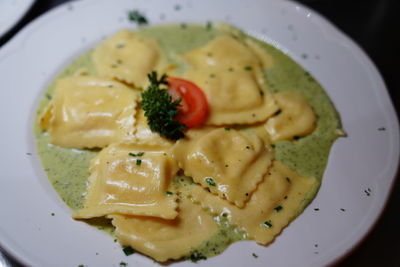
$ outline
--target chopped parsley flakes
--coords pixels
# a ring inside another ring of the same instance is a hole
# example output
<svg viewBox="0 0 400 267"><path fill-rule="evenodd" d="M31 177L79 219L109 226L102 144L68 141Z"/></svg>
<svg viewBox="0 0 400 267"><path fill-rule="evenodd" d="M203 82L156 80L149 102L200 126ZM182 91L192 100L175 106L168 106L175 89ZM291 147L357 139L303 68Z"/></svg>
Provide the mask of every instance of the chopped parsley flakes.
<svg viewBox="0 0 400 267"><path fill-rule="evenodd" d="M127 246L123 248L123 251L126 256L128 256L134 254L135 252L133 248L129 246Z"/></svg>
<svg viewBox="0 0 400 267"><path fill-rule="evenodd" d="M133 10L128 12L128 17L129 21L134 22L135 22L140 26L148 24L146 17L137 10Z"/></svg>
<svg viewBox="0 0 400 267"><path fill-rule="evenodd" d="M216 186L216 185L215 181L211 178L206 178L206 182L211 186Z"/></svg>
<svg viewBox="0 0 400 267"><path fill-rule="evenodd" d="M277 206L273 209L278 212L281 210L282 210L283 207L280 205L278 206Z"/></svg>
<svg viewBox="0 0 400 267"><path fill-rule="evenodd" d="M137 152L139 153L134 154L136 153L129 153L129 156L136 157L140 157L144 155L146 153L142 152Z"/></svg>
<svg viewBox="0 0 400 267"><path fill-rule="evenodd" d="M267 228L271 228L272 226L272 224L270 222L266 221L263 223L263 226Z"/></svg>
<svg viewBox="0 0 400 267"><path fill-rule="evenodd" d="M208 258L201 253L201 252L196 251L194 252L190 255L190 259L192 262L196 262L200 260L205 260Z"/></svg>

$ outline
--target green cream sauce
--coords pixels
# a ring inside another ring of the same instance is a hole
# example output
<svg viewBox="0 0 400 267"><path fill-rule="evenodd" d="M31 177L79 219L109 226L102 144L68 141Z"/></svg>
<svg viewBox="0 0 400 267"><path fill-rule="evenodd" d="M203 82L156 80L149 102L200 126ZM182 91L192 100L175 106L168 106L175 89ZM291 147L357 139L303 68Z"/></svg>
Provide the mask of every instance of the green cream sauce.
<svg viewBox="0 0 400 267"><path fill-rule="evenodd" d="M274 67L265 71L268 88L273 92L288 91L296 91L307 99L315 111L319 119L316 130L309 136L297 140L280 142L275 145L275 157L304 176L316 176L320 182L328 160L330 148L337 137L343 134L339 117L331 101L319 84L311 75L285 54L272 46L262 42L256 41L274 58ZM39 155L50 182L63 200L73 211L82 208L85 195L90 161L98 152L94 151L61 148L50 144L48 134L40 129L39 124L40 116L49 102L55 89L55 81L46 90L38 108L37 115L34 127ZM168 61L177 64L179 73L185 69L186 65L178 55L205 44L219 35L224 34L224 31L204 26L188 25L184 27L177 25L141 28L140 33L157 40ZM246 235L234 227L230 226L223 217L216 217L216 221L219 222L220 228L212 237L191 251L209 257L219 254L232 242L245 239ZM88 75L96 73L90 60L92 51L88 51L69 65L57 78L73 75L77 70L85 69ZM113 229L108 219L101 219L88 220L87 222L105 231L112 233ZM312 200L319 186L304 199L305 206ZM242 32L236 32L237 37L246 37Z"/></svg>

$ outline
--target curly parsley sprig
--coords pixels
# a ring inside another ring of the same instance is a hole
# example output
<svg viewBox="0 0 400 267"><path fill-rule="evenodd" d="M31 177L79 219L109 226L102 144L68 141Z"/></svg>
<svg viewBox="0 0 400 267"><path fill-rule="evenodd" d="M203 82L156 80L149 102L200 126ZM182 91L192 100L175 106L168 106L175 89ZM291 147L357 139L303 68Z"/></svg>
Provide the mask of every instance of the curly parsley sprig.
<svg viewBox="0 0 400 267"><path fill-rule="evenodd" d="M187 127L173 118L179 113L177 108L180 104L181 98L174 101L165 88L160 88L161 85L168 85L167 77L164 73L159 80L157 72L153 71L147 75L151 85L141 94L142 98L141 108L145 111L145 115L147 118L148 125L153 132L158 132L162 136L172 140L178 140L184 136L183 131Z"/></svg>

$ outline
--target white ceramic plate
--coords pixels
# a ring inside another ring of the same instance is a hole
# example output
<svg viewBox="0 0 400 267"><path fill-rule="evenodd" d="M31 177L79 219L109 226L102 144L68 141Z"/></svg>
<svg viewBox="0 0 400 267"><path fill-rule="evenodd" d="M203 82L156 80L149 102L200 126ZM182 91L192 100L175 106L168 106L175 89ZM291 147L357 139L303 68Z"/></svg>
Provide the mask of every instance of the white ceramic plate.
<svg viewBox="0 0 400 267"><path fill-rule="evenodd" d="M259 246L252 242L240 242L230 246L222 255L199 262L194 266L320 266L332 264L349 252L366 234L375 223L385 204L396 173L399 156L399 132L397 119L383 81L373 64L355 44L315 12L293 2L273 0L220 0L187 1L167 0L115 0L86 0L62 6L46 14L29 25L0 50L0 103L1 119L0 158L2 165L0 184L0 245L24 263L33 266L118 266L122 260L132 266L159 266L150 259L137 254L126 257L119 246L110 236L71 218L70 212L51 187L43 171L36 153L32 128L36 106L44 89L60 70L71 60L106 36L123 27L133 28L126 15L128 10L137 9L144 12L150 23L225 21L248 31L255 36L268 41L283 50L313 74L329 94L341 115L348 137L340 139L334 144L320 192L308 208L268 247ZM175 266L193 266L192 262L179 262ZM253 258L252 253L258 254L258 258Z"/></svg>
<svg viewBox="0 0 400 267"><path fill-rule="evenodd" d="M0 38L5 34L22 18L32 5L34 2L34 0L1 0L0 3Z"/></svg>

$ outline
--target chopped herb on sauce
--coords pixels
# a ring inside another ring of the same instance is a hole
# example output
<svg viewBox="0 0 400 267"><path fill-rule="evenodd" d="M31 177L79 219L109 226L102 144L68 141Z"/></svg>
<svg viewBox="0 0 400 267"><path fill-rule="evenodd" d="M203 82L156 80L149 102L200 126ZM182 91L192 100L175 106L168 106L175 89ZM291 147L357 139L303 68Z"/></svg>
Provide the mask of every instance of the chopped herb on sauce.
<svg viewBox="0 0 400 267"><path fill-rule="evenodd" d="M130 246L127 246L123 248L123 251L126 256L127 256L131 255L135 253L134 249Z"/></svg>
<svg viewBox="0 0 400 267"><path fill-rule="evenodd" d="M284 208L280 205L278 206L277 206L273 209L278 212Z"/></svg>
<svg viewBox="0 0 400 267"><path fill-rule="evenodd" d="M258 258L258 255L254 253L252 253L252 255L254 258Z"/></svg>
<svg viewBox="0 0 400 267"><path fill-rule="evenodd" d="M293 136L293 139L296 140L302 139L301 138L301 136Z"/></svg>
<svg viewBox="0 0 400 267"><path fill-rule="evenodd" d="M125 262L121 261L119 265L120 265L120 267L126 266L129 265Z"/></svg>
<svg viewBox="0 0 400 267"><path fill-rule="evenodd" d="M252 67L250 66L246 66L245 65L244 70L249 71L253 70L252 69Z"/></svg>
<svg viewBox="0 0 400 267"><path fill-rule="evenodd" d="M267 228L271 228L272 226L272 224L270 222L266 221L263 223L263 227L264 226Z"/></svg>
<svg viewBox="0 0 400 267"><path fill-rule="evenodd" d="M136 165L139 166L141 165L142 161L141 159L136 159Z"/></svg>
<svg viewBox="0 0 400 267"><path fill-rule="evenodd" d="M208 21L206 24L206 30L208 31L212 29L212 22Z"/></svg>
<svg viewBox="0 0 400 267"><path fill-rule="evenodd" d="M206 182L211 186L216 186L216 184L212 178L206 178Z"/></svg>
<svg viewBox="0 0 400 267"><path fill-rule="evenodd" d="M223 128L227 131L230 131L231 128L227 127Z"/></svg>
<svg viewBox="0 0 400 267"><path fill-rule="evenodd" d="M205 260L208 258L204 256L201 252L196 251L194 252L190 255L190 259L192 262L196 262L200 260Z"/></svg>
<svg viewBox="0 0 400 267"><path fill-rule="evenodd" d="M134 22L138 24L138 26L140 26L148 24L146 17L137 10L133 10L128 12L128 17L129 21Z"/></svg>
<svg viewBox="0 0 400 267"><path fill-rule="evenodd" d="M225 212L223 213L222 214L223 217L227 217L228 215L229 214Z"/></svg>
<svg viewBox="0 0 400 267"><path fill-rule="evenodd" d="M291 181L289 177L285 177L286 181L289 183L291 183Z"/></svg>
<svg viewBox="0 0 400 267"><path fill-rule="evenodd" d="M166 190L166 194L170 196L173 195L173 192L167 191Z"/></svg>
<svg viewBox="0 0 400 267"><path fill-rule="evenodd" d="M146 153L142 152L137 152L139 153L134 154L136 153L129 153L129 156L136 157L140 157L144 155Z"/></svg>

